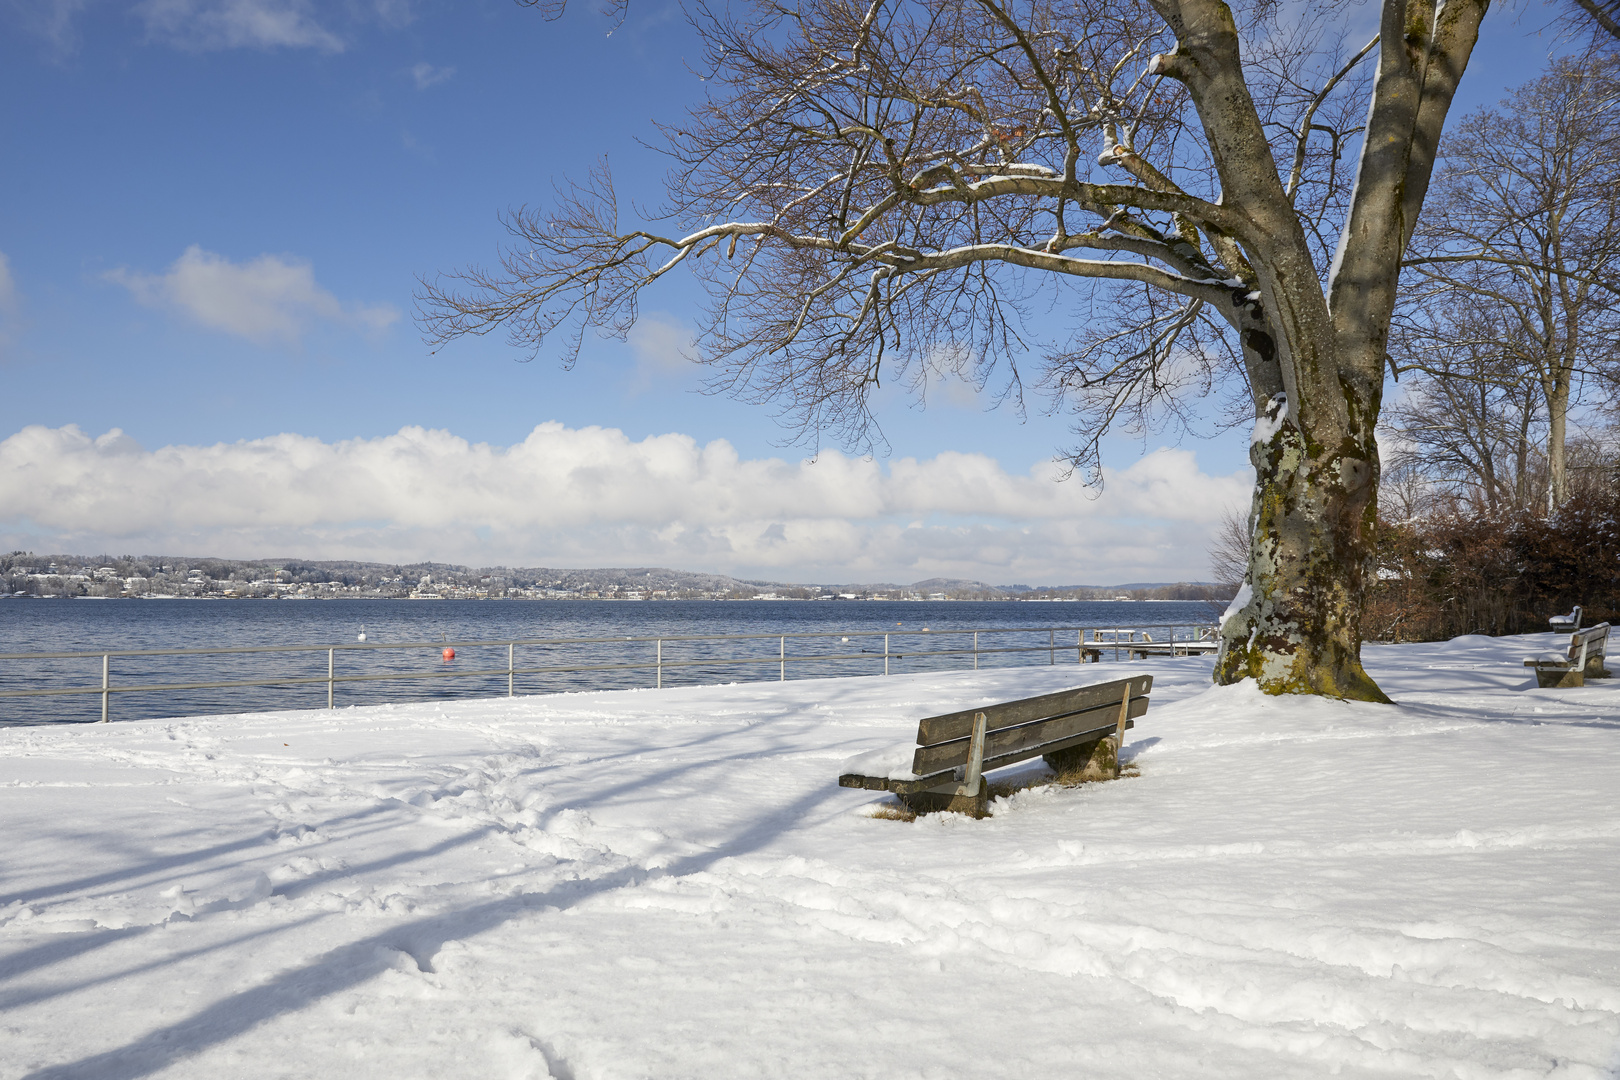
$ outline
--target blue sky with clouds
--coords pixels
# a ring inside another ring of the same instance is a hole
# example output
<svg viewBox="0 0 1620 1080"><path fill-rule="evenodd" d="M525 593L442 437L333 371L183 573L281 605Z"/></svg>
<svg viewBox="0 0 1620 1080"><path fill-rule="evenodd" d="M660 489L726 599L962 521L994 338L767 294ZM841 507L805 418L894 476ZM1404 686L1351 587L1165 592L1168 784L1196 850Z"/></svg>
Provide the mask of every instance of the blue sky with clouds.
<svg viewBox="0 0 1620 1080"><path fill-rule="evenodd" d="M497 338L459 342L431 356L411 321L416 277L494 257L500 210L547 199L553 184L608 155L625 196L656 204L664 161L639 143L701 93L694 42L677 5L636 0L620 25L577 3L556 22L512 1L355 0L329 4L285 0L0 1L0 208L0 543L10 547L238 555L343 555L563 565L624 561L821 580L873 575L908 580L940 573L997 580L1098 581L1204 577L1206 538L1225 501L1243 501L1246 439L1228 436L1142 462L1159 441L1114 440L1119 491L974 501L959 497L992 470L1015 488L1052 484L1051 454L1068 439L1063 418L994 409L959 385L931 396L926 410L892 391L880 409L891 452L872 466L826 454L841 467L875 468L887 495L847 505L808 493L822 488L765 409L693 393L700 376L678 358L695 291L675 280L646 297L644 322L628 343L594 342L572 373L544 357L528 364ZM738 501L729 515L634 511L636 485L601 469L592 483L550 488L536 478L577 464L579 447L634 457L667 452L670 475L695 476L688 458L712 444L788 484L803 483L816 512L794 515L793 500ZM1547 51L1534 10L1493 14L1462 94L1468 108L1537 73ZM420 521L411 501L451 487L482 447L509 468L481 475L487 483L524 485L558 504L515 512L507 493ZM190 494L228 474L232 513L202 512ZM290 507L252 492L288 483L331 492ZM395 494L360 516L351 507L359 477ZM140 494L140 512L96 486L110 476ZM335 482L298 469L360 470ZM901 490L928 477L932 496ZM1156 509L1143 491L1183 505Z"/></svg>

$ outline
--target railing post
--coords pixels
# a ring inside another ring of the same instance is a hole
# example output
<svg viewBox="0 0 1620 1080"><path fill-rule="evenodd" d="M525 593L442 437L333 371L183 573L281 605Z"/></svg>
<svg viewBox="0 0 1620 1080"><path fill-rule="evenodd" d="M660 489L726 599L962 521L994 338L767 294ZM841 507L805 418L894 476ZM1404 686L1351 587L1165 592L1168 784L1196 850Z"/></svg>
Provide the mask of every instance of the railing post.
<svg viewBox="0 0 1620 1080"><path fill-rule="evenodd" d="M328 710L334 709L334 685L335 663L335 648L329 648L328 653L329 662L328 667Z"/></svg>
<svg viewBox="0 0 1620 1080"><path fill-rule="evenodd" d="M973 636L973 662L974 670L979 670L979 631L974 631Z"/></svg>
<svg viewBox="0 0 1620 1080"><path fill-rule="evenodd" d="M785 636L782 636L779 641L779 655L780 659L779 680L785 682Z"/></svg>
<svg viewBox="0 0 1620 1080"><path fill-rule="evenodd" d="M890 645L889 641L890 635L886 633L884 636L884 676L890 675L889 664Z"/></svg>
<svg viewBox="0 0 1620 1080"><path fill-rule="evenodd" d="M1055 627L1049 630L1049 666L1055 666Z"/></svg>
<svg viewBox="0 0 1620 1080"><path fill-rule="evenodd" d="M656 643L655 667L656 671L656 688L661 689L662 683L662 639L660 638Z"/></svg>
<svg viewBox="0 0 1620 1080"><path fill-rule="evenodd" d="M508 697L514 697L514 678L515 668L514 664L515 642L509 642L508 655Z"/></svg>
<svg viewBox="0 0 1620 1080"><path fill-rule="evenodd" d="M109 688L110 684L109 671L109 655L104 654L102 668L101 718L101 722L105 723L109 722Z"/></svg>

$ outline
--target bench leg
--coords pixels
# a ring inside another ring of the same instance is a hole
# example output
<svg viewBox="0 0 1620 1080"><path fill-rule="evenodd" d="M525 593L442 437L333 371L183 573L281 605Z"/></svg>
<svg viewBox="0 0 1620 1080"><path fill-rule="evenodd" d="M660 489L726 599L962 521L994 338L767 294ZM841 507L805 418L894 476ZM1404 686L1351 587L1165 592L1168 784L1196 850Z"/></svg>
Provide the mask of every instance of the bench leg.
<svg viewBox="0 0 1620 1080"><path fill-rule="evenodd" d="M1571 688L1584 686L1585 676L1583 671L1579 669L1547 668L1535 668L1538 688Z"/></svg>
<svg viewBox="0 0 1620 1080"><path fill-rule="evenodd" d="M977 818L986 817L988 812L988 784L982 775L982 765L985 743L988 732L988 715L984 712L975 712L967 762L959 773L956 780L910 796L901 796L903 804L914 812L928 812L939 810L967 813Z"/></svg>
<svg viewBox="0 0 1620 1080"><path fill-rule="evenodd" d="M982 818L988 815L988 781L981 776L976 795L960 793L958 789L963 785L952 784L941 788L897 796L904 806L915 813L927 813L943 811L965 813L977 818Z"/></svg>
<svg viewBox="0 0 1620 1080"><path fill-rule="evenodd" d="M1094 742L1080 744L1043 755L1043 760L1057 773L1059 782L1070 783L1115 779L1118 774L1116 736L1102 736Z"/></svg>

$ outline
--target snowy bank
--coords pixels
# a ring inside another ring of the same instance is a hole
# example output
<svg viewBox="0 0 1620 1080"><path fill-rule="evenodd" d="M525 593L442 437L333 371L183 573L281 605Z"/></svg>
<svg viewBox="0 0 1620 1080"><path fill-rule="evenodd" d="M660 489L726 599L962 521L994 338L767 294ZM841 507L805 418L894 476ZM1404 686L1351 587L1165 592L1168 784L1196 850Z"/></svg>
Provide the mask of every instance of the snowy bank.
<svg viewBox="0 0 1620 1080"><path fill-rule="evenodd" d="M1541 636L1367 649L1368 665L1398 707L1266 698L1245 687L1210 689L1206 659L620 692L0 731L0 1077L680 1078L905 1077L1620 1077L1620 682L1537 691L1519 661L1553 645ZM986 821L936 814L908 824L869 816L883 796L836 787L842 762L907 741L921 716L1143 671L1154 672L1153 706L1127 742L1140 776L1076 789L1035 788L998 802Z"/></svg>

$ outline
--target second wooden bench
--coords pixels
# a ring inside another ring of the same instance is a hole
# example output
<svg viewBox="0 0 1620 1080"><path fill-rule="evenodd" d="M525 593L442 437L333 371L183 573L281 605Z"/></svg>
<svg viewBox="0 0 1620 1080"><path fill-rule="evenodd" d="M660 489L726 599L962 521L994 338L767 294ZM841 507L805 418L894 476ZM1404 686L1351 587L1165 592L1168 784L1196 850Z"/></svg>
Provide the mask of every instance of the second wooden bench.
<svg viewBox="0 0 1620 1080"><path fill-rule="evenodd" d="M1534 669L1539 688L1583 687L1587 678L1609 678L1610 672L1603 666L1610 625L1605 622L1584 630L1578 630L1571 635L1567 651L1562 654L1548 654L1524 659L1524 665Z"/></svg>
<svg viewBox="0 0 1620 1080"><path fill-rule="evenodd" d="M882 776L849 771L839 777L840 786L893 792L913 811L953 810L983 816L988 807L988 783L983 773L1040 756L1058 773L1088 780L1118 776L1118 751L1124 732L1147 711L1152 675L1139 676L930 717L920 721L910 768L888 771Z"/></svg>

